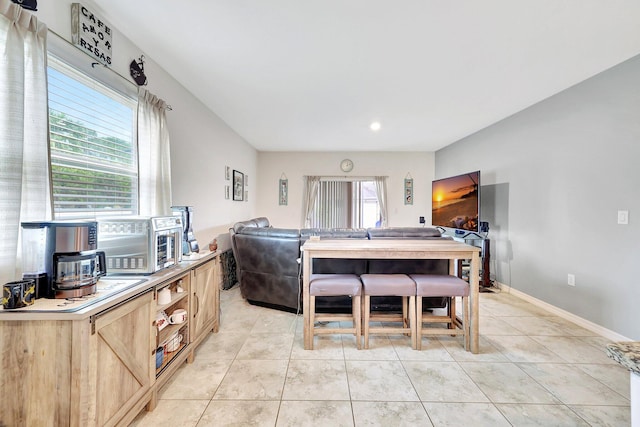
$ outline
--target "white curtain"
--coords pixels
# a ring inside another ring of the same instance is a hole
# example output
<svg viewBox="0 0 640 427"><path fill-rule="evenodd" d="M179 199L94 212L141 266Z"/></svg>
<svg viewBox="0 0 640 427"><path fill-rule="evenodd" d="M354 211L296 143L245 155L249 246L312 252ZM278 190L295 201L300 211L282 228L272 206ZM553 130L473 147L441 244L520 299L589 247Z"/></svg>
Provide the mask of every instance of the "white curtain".
<svg viewBox="0 0 640 427"><path fill-rule="evenodd" d="M386 227L387 225L388 214L387 209L387 195L386 176L377 176L373 179L375 180L377 198L380 209L381 221L381 227Z"/></svg>
<svg viewBox="0 0 640 427"><path fill-rule="evenodd" d="M21 278L21 256L19 249L20 222L31 220L48 220L52 218L48 142L48 120L46 62L46 49L47 27L32 14L9 0L0 0L0 284Z"/></svg>
<svg viewBox="0 0 640 427"><path fill-rule="evenodd" d="M140 87L138 99L138 134L140 202L139 214L145 216L170 215L172 198L171 189L170 144L170 140L166 122L167 103L144 89Z"/></svg>
<svg viewBox="0 0 640 427"><path fill-rule="evenodd" d="M318 190L320 181L320 176L305 176L304 188L303 211L303 216L304 228L311 228L311 215L313 211L314 205Z"/></svg>

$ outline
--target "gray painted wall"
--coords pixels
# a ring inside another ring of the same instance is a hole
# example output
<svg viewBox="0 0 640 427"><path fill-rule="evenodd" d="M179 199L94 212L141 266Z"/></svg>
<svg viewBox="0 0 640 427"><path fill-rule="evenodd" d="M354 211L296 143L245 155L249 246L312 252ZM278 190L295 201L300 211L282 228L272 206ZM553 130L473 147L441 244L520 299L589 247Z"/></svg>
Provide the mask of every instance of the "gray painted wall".
<svg viewBox="0 0 640 427"><path fill-rule="evenodd" d="M490 221L492 245L492 268L497 280L525 293L634 340L640 340L640 276L638 272L640 249L640 55L458 142L436 152L435 163L436 178L481 169L481 219ZM629 210L629 225L617 225L617 210ZM567 273L576 274L576 287L567 286Z"/></svg>

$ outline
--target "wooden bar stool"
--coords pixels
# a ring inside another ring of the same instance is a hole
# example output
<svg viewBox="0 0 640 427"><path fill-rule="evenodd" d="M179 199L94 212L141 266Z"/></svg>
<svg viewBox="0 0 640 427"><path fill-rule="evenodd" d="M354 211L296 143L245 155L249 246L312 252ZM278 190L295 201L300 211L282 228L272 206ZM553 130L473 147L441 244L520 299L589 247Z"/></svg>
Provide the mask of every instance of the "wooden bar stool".
<svg viewBox="0 0 640 427"><path fill-rule="evenodd" d="M358 276L354 274L313 274L310 276L309 295L310 303L309 330L311 334L311 345L310 349L313 349L314 336L317 334L339 334L350 333L355 335L357 348L361 350L361 306L362 284ZM318 296L343 296L347 295L352 297L352 314L332 313L315 313L315 298ZM346 320L352 320L352 327L348 328L320 328L315 326L315 322L330 321L343 321Z"/></svg>
<svg viewBox="0 0 640 427"><path fill-rule="evenodd" d="M417 336L415 349L421 350L422 335L464 335L464 349L469 351L469 284L465 281L455 276L450 275L422 274L412 274L410 276L416 284L416 309L417 317L416 334ZM449 297L449 306L447 315L431 315L422 313L422 297ZM456 315L455 301L456 297L462 297L462 308L463 314L461 321ZM423 328L423 322L436 323L446 323L450 329L438 328Z"/></svg>
<svg viewBox="0 0 640 427"><path fill-rule="evenodd" d="M364 345L365 349L369 349L369 334L386 334L392 332L405 334L409 334L411 338L411 345L414 349L416 344L415 319L415 304L416 286L414 281L408 276L404 274L364 274L360 276L363 285L364 305ZM382 313L371 314L371 296L398 296L402 297L403 309L401 314L380 314ZM376 321L397 322L401 322L401 327L387 327L371 328L369 323L373 320Z"/></svg>

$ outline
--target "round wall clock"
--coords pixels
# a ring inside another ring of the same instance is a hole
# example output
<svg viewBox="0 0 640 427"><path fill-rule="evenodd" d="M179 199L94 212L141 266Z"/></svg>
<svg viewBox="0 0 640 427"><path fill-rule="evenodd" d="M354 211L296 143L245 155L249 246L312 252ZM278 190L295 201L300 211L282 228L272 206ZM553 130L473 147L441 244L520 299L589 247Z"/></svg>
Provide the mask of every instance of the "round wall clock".
<svg viewBox="0 0 640 427"><path fill-rule="evenodd" d="M350 159L345 159L340 163L340 167L343 172L350 172L353 168L354 164L353 163Z"/></svg>

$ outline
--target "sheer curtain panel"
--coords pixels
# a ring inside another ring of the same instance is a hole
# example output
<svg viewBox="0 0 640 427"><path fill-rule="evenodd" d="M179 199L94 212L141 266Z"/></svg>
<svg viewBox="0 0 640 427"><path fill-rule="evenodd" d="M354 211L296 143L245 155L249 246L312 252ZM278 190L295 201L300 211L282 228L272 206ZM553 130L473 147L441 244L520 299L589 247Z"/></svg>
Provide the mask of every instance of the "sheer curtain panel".
<svg viewBox="0 0 640 427"><path fill-rule="evenodd" d="M374 180L376 185L376 193L380 210L381 222L381 227L387 227L388 218L387 205L387 195L386 176L376 176Z"/></svg>
<svg viewBox="0 0 640 427"><path fill-rule="evenodd" d="M46 49L47 27L32 14L9 0L0 0L0 191L0 284L21 278L21 256L19 248L20 222L31 220L48 220L52 218L52 210L49 175L47 85L46 74Z"/></svg>
<svg viewBox="0 0 640 427"><path fill-rule="evenodd" d="M139 161L139 184L140 216L171 215L171 202L172 198L171 189L170 140L166 122L167 103L144 89L140 88L138 99L138 139Z"/></svg>
<svg viewBox="0 0 640 427"><path fill-rule="evenodd" d="M320 176L305 176L304 179L305 180L304 185L303 216L304 214L303 222L305 228L310 228L312 220L312 215L320 181Z"/></svg>

